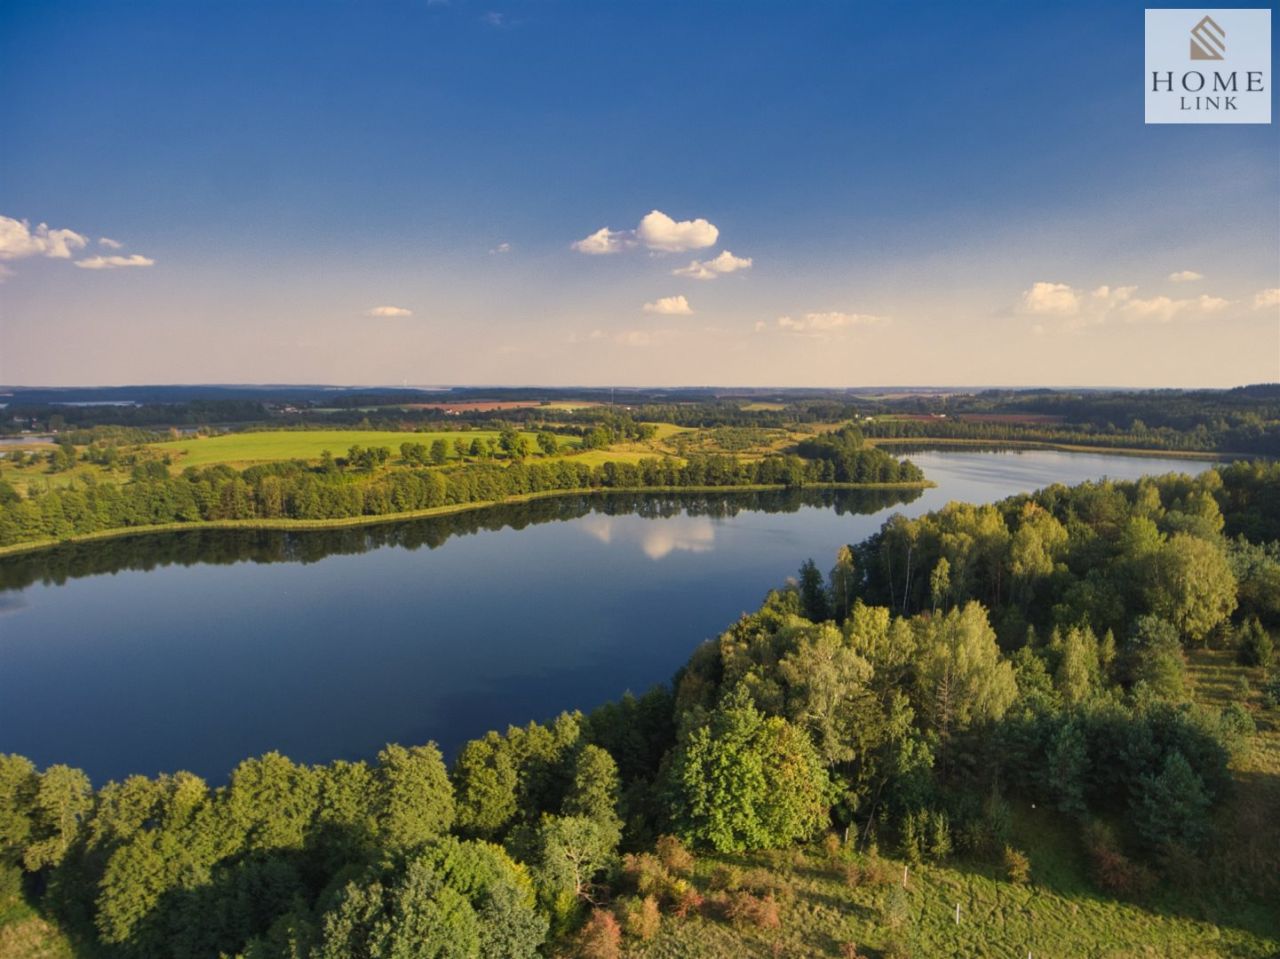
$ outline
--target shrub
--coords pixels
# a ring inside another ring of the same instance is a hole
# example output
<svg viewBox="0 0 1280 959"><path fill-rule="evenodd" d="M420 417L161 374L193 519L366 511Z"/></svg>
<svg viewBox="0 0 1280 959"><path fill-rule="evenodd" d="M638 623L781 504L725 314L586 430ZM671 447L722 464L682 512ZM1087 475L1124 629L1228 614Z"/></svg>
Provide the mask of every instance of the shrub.
<svg viewBox="0 0 1280 959"><path fill-rule="evenodd" d="M673 914L678 918L682 918L702 908L704 902L703 895L685 879L676 879L670 889L670 901Z"/></svg>
<svg viewBox="0 0 1280 959"><path fill-rule="evenodd" d="M1274 657L1274 645L1270 635L1255 616L1248 621L1240 628L1237 652L1237 659L1241 665L1269 667Z"/></svg>
<svg viewBox="0 0 1280 959"><path fill-rule="evenodd" d="M928 820L927 847L930 858L934 861L940 861L946 858L952 851L952 842L949 822L945 813L940 811L931 812Z"/></svg>
<svg viewBox="0 0 1280 959"><path fill-rule="evenodd" d="M1022 852L1011 846L1005 845L1003 855L1003 864L1008 881L1017 884L1026 884L1030 879L1030 870L1031 866L1029 858Z"/></svg>
<svg viewBox="0 0 1280 959"><path fill-rule="evenodd" d="M1140 895L1148 891L1153 883L1153 876L1145 867L1130 860L1119 848L1112 830L1102 822L1091 821L1085 826L1083 839L1091 864L1094 881L1101 889L1114 895Z"/></svg>
<svg viewBox="0 0 1280 959"><path fill-rule="evenodd" d="M625 854L621 865L623 877L640 897L655 896L660 898L667 896L672 879L665 866L655 854L645 852L637 854Z"/></svg>
<svg viewBox="0 0 1280 959"><path fill-rule="evenodd" d="M856 942L848 941L840 944L840 956L844 959L860 959L860 954Z"/></svg>
<svg viewBox="0 0 1280 959"><path fill-rule="evenodd" d="M863 880L863 869L856 863L846 863L842 865L841 870L845 884L851 888L859 886Z"/></svg>
<svg viewBox="0 0 1280 959"><path fill-rule="evenodd" d="M657 840L656 847L657 857L665 868L671 873L677 875L690 875L693 871L696 861L694 856L677 837L670 835L663 835Z"/></svg>
<svg viewBox="0 0 1280 959"><path fill-rule="evenodd" d="M829 859L833 860L838 858L843 849L843 844L838 836L833 833L827 833L824 837L822 843L824 855Z"/></svg>
<svg viewBox="0 0 1280 959"><path fill-rule="evenodd" d="M661 912L658 901L654 896L647 896L642 899L631 899L622 901L619 905L623 926L627 934L643 941L648 941L657 935L661 922Z"/></svg>
<svg viewBox="0 0 1280 959"><path fill-rule="evenodd" d="M595 909L578 935L577 944L577 952L580 959L621 959L621 930L617 921L611 913L601 909Z"/></svg>
<svg viewBox="0 0 1280 959"><path fill-rule="evenodd" d="M899 885L890 889L882 909L882 917L885 925L892 929L897 929L903 926L910 918L910 904L906 893Z"/></svg>
<svg viewBox="0 0 1280 959"><path fill-rule="evenodd" d="M709 880L710 887L714 890L725 891L733 891L742 887L742 871L737 867L730 865L720 865L715 868Z"/></svg>
<svg viewBox="0 0 1280 959"><path fill-rule="evenodd" d="M898 871L889 863L874 853L868 857L861 871L861 880L868 885L886 885L896 881Z"/></svg>
<svg viewBox="0 0 1280 959"><path fill-rule="evenodd" d="M778 929L781 924L777 903L771 892L759 897L745 890L725 894L722 908L727 919L736 925L750 926L761 929Z"/></svg>

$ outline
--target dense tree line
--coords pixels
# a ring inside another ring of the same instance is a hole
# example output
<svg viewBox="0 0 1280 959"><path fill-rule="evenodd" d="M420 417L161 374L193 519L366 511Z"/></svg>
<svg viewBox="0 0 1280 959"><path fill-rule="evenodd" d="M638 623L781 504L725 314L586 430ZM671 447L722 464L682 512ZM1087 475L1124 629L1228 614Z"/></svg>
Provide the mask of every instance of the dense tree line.
<svg viewBox="0 0 1280 959"><path fill-rule="evenodd" d="M1248 740L1254 720L1238 703L1221 710L1192 704L1182 681L1182 649L1210 638L1256 637L1277 621L1276 591L1250 579L1280 574L1275 545L1226 532L1268 524L1280 467L1259 464L1127 483L1056 487L982 508L957 504L910 522L895 516L869 542L841 549L828 576L807 562L798 578L695 652L669 688L470 741L448 765L435 747L386 747L374 761L302 766L276 754L244 761L218 789L186 773L91 786L82 773L59 765L39 771L21 756L0 757L0 896L22 889L95 954L123 959L154 956L337 959L378 956L532 957L548 942L560 948L579 926L585 956L621 935L613 910L632 931L705 907L689 877L690 850L740 851L788 846L831 831L874 856L891 849L909 862L958 856L1002 862L1017 882L1036 864L1010 845L1012 802L1035 802L1075 828L1099 888L1113 895L1143 896L1160 882L1193 882L1221 874L1213 841L1219 808L1231 793L1228 759ZM1229 878L1246 894L1276 894L1273 868ZM768 918L769 901L745 895L734 906Z"/></svg>
<svg viewBox="0 0 1280 959"><path fill-rule="evenodd" d="M321 520L383 515L455 505L492 502L523 494L601 489L761 486L801 487L807 484L845 482L831 461L772 455L751 462L724 455L691 456L684 460L649 458L635 463L609 462L594 467L568 456L526 463L512 446L509 465L483 462L451 467L379 469L392 456L386 448L353 447L345 458L325 457L317 467L296 460L259 465L239 471L225 465L187 470L175 477L161 461L138 464L129 483L91 482L33 492L24 497L7 484L0 483L0 545L69 537L103 530L151 525L226 520L280 519ZM856 483L918 483L924 478L917 466L868 449L866 466ZM410 460L420 454L410 445L401 455Z"/></svg>
<svg viewBox="0 0 1280 959"><path fill-rule="evenodd" d="M635 493L626 491L589 491L428 517L380 522L376 524L309 529L213 528L202 526L93 541L72 541L0 558L0 590L22 589L34 583L61 584L70 579L125 570L150 570L173 564L179 565L288 562L313 563L332 555L354 555L389 546L410 550L438 548L454 537L575 519L592 513L666 518L684 515L730 518L745 510L784 514L815 506L838 514L871 514L922 495L919 489L839 489L811 487L759 491L728 488L705 492L681 491Z"/></svg>

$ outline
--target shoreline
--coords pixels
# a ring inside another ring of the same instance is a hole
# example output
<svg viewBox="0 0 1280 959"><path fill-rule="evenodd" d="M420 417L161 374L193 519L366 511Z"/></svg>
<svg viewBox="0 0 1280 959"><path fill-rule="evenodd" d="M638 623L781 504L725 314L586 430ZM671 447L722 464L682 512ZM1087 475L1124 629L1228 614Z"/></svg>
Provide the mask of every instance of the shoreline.
<svg viewBox="0 0 1280 959"><path fill-rule="evenodd" d="M129 536L211 529L296 531L317 530L362 526L443 516L558 497L589 495L677 493L773 492L791 489L819 490L922 490L937 487L933 481L927 479L918 482L854 484L848 483L815 483L793 488L780 484L758 484L723 486L657 486L614 488L588 488L572 490L552 490L521 494L497 500L448 505L404 512L323 519L260 518L237 520L212 520L119 527L57 539L36 540L0 547L0 558L55 548L64 545L114 539Z"/></svg>

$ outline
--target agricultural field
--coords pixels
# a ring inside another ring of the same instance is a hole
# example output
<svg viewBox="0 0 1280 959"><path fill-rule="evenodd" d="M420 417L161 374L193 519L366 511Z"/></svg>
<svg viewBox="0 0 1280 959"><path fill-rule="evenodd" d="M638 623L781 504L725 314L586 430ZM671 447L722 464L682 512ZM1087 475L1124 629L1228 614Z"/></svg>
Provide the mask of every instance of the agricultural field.
<svg viewBox="0 0 1280 959"><path fill-rule="evenodd" d="M499 438L497 430L443 431L421 432L345 430L308 430L304 431L273 431L230 433L214 437L188 437L178 440L149 444L147 448L171 457L173 470L224 464L241 467L255 463L293 459L316 460L327 450L337 457L343 456L351 446L372 447L388 447L396 457L402 443L421 443L428 446L437 439L445 439L452 446L457 438L469 443L478 438L484 441ZM576 445L576 438L559 436L562 448ZM535 432L524 432L531 446L536 451Z"/></svg>

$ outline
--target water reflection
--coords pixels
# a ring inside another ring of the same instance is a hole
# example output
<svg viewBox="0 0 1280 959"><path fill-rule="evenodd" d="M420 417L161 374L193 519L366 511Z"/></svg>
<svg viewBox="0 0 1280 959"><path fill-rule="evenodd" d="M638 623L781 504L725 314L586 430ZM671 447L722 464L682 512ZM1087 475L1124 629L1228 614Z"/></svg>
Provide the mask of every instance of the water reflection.
<svg viewBox="0 0 1280 959"><path fill-rule="evenodd" d="M0 591L26 588L35 583L59 585L76 578L131 570L146 571L173 565L256 563L314 563L334 555L354 555L388 547L413 550L438 548L453 538L583 518L580 527L603 543L610 543L620 530L654 560L676 551L707 552L714 541L713 519L733 518L743 511L793 513L805 507L831 508L836 514L869 514L919 498L920 490L781 490L777 491L654 494L610 493L574 494L444 516L317 530L194 529L167 533L148 533L63 545L0 559Z"/></svg>

